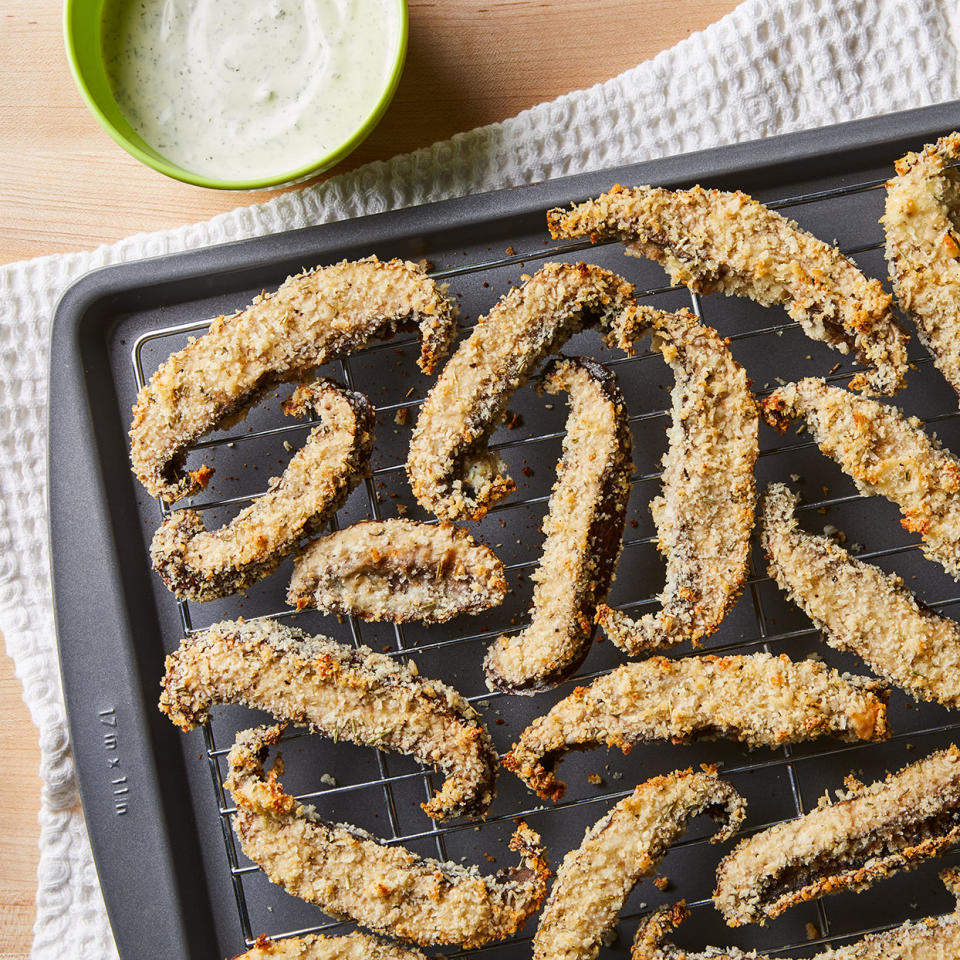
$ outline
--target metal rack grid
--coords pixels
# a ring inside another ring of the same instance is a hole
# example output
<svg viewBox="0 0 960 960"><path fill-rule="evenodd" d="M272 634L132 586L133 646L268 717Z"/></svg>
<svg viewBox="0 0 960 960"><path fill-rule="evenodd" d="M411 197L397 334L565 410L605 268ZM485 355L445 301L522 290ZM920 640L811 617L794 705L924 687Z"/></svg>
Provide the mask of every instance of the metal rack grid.
<svg viewBox="0 0 960 960"><path fill-rule="evenodd" d="M371 788L381 788L391 835L382 839L390 845L433 839L438 858L447 860L446 837L458 831L476 828L471 820L441 826L431 820L429 830L401 832L393 788L400 782L421 780L426 799L432 796L432 769L419 763L416 772L389 775L381 751L368 747L376 756L379 778L295 795L302 801ZM250 921L244 879L261 868L241 863L229 818L234 811L225 794L223 765L230 748L217 746L209 723L203 726L204 743L243 940L249 948L257 938ZM831 744L799 757L786 745L773 758L724 767L723 776L778 769L786 771L797 817L808 811L797 765L843 754L855 754L876 745L860 743ZM709 647L712 654L751 649L769 651L775 643L819 634L814 626L771 632L758 587L772 579L752 565L744 589L752 609L757 633L751 638ZM595 246L585 241L550 245L533 253L520 253L429 273L437 281L498 268L571 255ZM894 922L831 936L828 910L823 899L816 901L820 935L772 948L783 953L849 940L896 926ZM136 340L130 353L137 391L145 385L143 350L151 342L174 335L203 333L210 320L152 329ZM405 660L411 653L497 638L504 629L459 634L431 643L409 643L402 624L394 624L395 655ZM885 181L879 179L768 201L767 206L778 210L877 190ZM313 427L318 420L300 420L289 424L201 441L189 449L196 450L281 435ZM368 509L373 519L381 520L383 502L374 480L404 470L403 462L373 469L364 481ZM558 814L566 808L598 805L597 817L611 805L632 793L632 788L559 802L551 809ZM886 744L960 730L960 720L895 733ZM302 928L267 931L273 939L347 928L343 921L330 920ZM730 335L731 341L778 335L796 325L790 320ZM500 823L547 812L545 806L532 802L526 807L486 818L484 824ZM561 431L491 443L491 449L500 450L561 438ZM820 510L864 499L855 493L803 503L800 511ZM916 550L919 544L911 543L856 554L860 560L876 560ZM261 494L222 498L193 506L201 511L246 504ZM801 440L759 451L762 457L816 446L813 440ZM423 397L374 406L377 414L420 407ZM642 363L657 355L649 351L636 355L605 360L606 366L617 367ZM490 512L547 502L550 495L508 500ZM630 425L671 416L668 408L631 414ZM176 601L184 634L196 633L187 603ZM337 362L342 379L350 389L358 389L349 358ZM411 336L369 346L363 354L395 348L415 341ZM678 289L668 285L636 291L636 299L648 299ZM960 594L927 603L938 612L960 603ZM960 416L960 410L924 417L924 424L935 424ZM361 645L360 621L353 616L348 619L354 646ZM486 692L465 698L470 702L492 701L510 694ZM508 573L533 568L539 560L505 563ZM852 255L880 249L880 243L846 247L843 252ZM655 595L617 605L626 610L657 602ZM291 609L276 609L257 618L279 619L296 615ZM656 536L626 538L623 547L655 543ZM784 820L772 820L741 831L740 837L764 830ZM673 848L695 847L708 842L706 838L681 839ZM610 671L579 672L572 680L584 683ZM713 905L709 897L687 902L688 909L696 911ZM660 471L633 475L632 484L656 480ZM703 319L701 297L689 292L691 308ZM827 382L841 382L852 376L849 370L826 375ZM927 355L913 361L914 368L930 368L932 360ZM171 514L171 507L157 499L161 519ZM503 945L495 942L470 952L482 954ZM514 937L510 942L531 941L532 933ZM642 913L623 913L620 921L635 919ZM520 631L527 625L521 622L505 632ZM287 742L305 734L297 733L282 737ZM555 866L562 859L552 851ZM770 391L755 391L761 397Z"/></svg>

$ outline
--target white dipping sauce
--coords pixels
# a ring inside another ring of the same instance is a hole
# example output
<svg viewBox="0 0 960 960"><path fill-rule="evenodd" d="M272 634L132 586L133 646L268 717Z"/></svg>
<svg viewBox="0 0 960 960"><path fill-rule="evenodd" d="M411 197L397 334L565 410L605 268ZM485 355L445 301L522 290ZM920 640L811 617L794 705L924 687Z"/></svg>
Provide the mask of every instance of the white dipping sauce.
<svg viewBox="0 0 960 960"><path fill-rule="evenodd" d="M101 43L107 75L119 107L135 131L163 157L194 173L222 180L254 180L299 170L321 158L357 132L378 102L395 61L399 39L394 0L104 0Z"/></svg>

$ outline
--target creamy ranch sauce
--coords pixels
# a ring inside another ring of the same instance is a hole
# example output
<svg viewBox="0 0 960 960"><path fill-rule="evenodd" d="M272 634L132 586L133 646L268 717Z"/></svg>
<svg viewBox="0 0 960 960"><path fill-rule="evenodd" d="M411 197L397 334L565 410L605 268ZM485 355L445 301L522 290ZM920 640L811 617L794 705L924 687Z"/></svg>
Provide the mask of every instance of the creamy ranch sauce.
<svg viewBox="0 0 960 960"><path fill-rule="evenodd" d="M254 179L295 171L320 158L354 134L377 103L394 62L398 39L388 5L393 0L104 0L101 42L108 78L121 110L140 136L166 158L194 173L229 180Z"/></svg>

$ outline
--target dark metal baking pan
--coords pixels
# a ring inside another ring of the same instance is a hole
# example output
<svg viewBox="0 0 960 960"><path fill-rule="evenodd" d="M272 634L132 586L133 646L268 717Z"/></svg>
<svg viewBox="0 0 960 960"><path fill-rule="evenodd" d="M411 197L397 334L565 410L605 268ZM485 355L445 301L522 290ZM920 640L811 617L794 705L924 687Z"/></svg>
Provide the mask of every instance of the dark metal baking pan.
<svg viewBox="0 0 960 960"><path fill-rule="evenodd" d="M121 956L220 957L240 952L250 936L341 926L270 884L232 842L220 779L233 733L259 719L241 708L221 708L208 730L182 736L155 710L163 659L185 632L225 617L279 614L289 565L241 598L201 605L179 605L149 570L146 548L162 514L129 473L126 430L138 383L212 316L237 308L299 268L372 254L429 260L457 296L467 325L544 259L587 259L621 272L660 307L691 303L686 291L667 290L659 267L624 257L619 245L555 247L545 233L544 210L599 193L615 182L742 187L853 254L867 274L885 278L881 241L882 184L897 156L960 126L960 102L919 110L107 268L84 277L65 294L56 313L51 353L49 492L57 630L72 744L94 853ZM939 707L916 707L894 692L890 713L897 736L886 745L852 746L824 740L789 751L746 751L727 743L636 749L628 759L599 750L566 759L562 770L570 792L561 807L545 811L511 774L501 774L497 800L485 824L456 823L436 830L419 808L432 775L404 759L308 736L286 746L288 786L315 796L322 813L354 822L419 851L487 865L484 854L502 863L513 816L523 812L543 834L555 864L617 797L654 773L714 761L748 798L751 827L794 816L853 769L874 777L949 741L957 718ZM523 621L541 541L538 525L552 484L565 412L525 388L512 403L523 424L495 435L519 482L518 493L475 528L508 562L514 591L502 608L441 627L393 629L304 613L296 621L306 629L416 657L421 672L452 682L482 710L501 750L571 686L529 699L488 695L480 667L485 646L499 631ZM613 952L624 956L641 907L685 897L696 905L682 942L814 951L823 940L950 908L931 863L858 895L844 895L796 908L768 927L728 931L708 902L719 851L703 842L709 828L698 821L663 863L671 890L642 883L628 904ZM858 497L842 474L802 437L779 438L763 428L759 481L794 476L811 507L802 514L812 530L831 522L906 580L924 599L949 611L960 599L956 585L918 554L888 503ZM650 606L663 581L647 503L656 494L671 376L662 361L647 354L628 360L605 351L597 335L586 332L565 348L611 361L627 397L634 423L637 475L614 601ZM403 337L331 368L379 406L374 475L337 516L341 525L365 516L423 515L409 493L401 467L410 430L429 381L414 369L415 344ZM693 304L726 336L760 391L800 375L828 373L839 382L853 369L841 356L805 338L780 310L714 297ZM213 524L261 490L303 436L303 426L285 424L273 395L229 434L216 434L190 457L216 466L215 484L200 497ZM866 668L829 650L764 575L758 555L749 589L708 646L713 650L770 649L798 657L814 654L858 672ZM960 451L956 398L914 343L915 370L898 404L931 422L947 444ZM580 672L591 676L619 661L609 643L597 643ZM483 950L501 957L528 956L532 922L516 940ZM397 410L410 407L406 424L397 423Z"/></svg>

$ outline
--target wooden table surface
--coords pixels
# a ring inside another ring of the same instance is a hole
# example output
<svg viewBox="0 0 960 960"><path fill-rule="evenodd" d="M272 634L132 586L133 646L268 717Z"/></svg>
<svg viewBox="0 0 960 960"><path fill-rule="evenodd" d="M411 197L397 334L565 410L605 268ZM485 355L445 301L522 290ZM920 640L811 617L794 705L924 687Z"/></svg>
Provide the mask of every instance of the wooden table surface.
<svg viewBox="0 0 960 960"><path fill-rule="evenodd" d="M409 0L411 32L406 70L394 102L378 129L336 172L419 147L482 124L504 119L531 105L604 80L651 57L734 9L734 0ZM273 195L219 193L174 182L135 162L108 138L85 108L70 79L61 37L61 3L53 0L6 0L0 11L0 62L5 68L0 97L0 263L66 251L83 250L132 234L197 221ZM0 755L4 760L4 775L0 780L0 960L28 956L34 912L40 784L37 733L30 723L11 661L0 653Z"/></svg>

